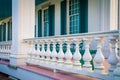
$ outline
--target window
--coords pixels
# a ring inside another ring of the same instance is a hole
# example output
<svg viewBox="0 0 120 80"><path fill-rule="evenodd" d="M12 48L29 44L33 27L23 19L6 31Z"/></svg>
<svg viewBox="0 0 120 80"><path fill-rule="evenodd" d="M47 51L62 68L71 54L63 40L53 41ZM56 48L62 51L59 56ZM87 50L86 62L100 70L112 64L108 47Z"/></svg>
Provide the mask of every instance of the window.
<svg viewBox="0 0 120 80"><path fill-rule="evenodd" d="M83 33L88 32L88 0L63 0L61 3L61 35L70 34Z"/></svg>
<svg viewBox="0 0 120 80"><path fill-rule="evenodd" d="M70 32L68 33L73 34L81 32L80 31L80 5L79 7L80 3L80 0L69 0L69 27L70 25L69 29L70 27Z"/></svg>
<svg viewBox="0 0 120 80"><path fill-rule="evenodd" d="M50 36L54 36L54 32L55 28L54 29L55 17L55 5L50 5L48 6L47 6L43 8L38 10L38 27L37 25L35 32L36 30L35 34L36 32L36 37L41 37Z"/></svg>
<svg viewBox="0 0 120 80"><path fill-rule="evenodd" d="M44 12L44 36L49 36L49 13L48 9L45 9Z"/></svg>

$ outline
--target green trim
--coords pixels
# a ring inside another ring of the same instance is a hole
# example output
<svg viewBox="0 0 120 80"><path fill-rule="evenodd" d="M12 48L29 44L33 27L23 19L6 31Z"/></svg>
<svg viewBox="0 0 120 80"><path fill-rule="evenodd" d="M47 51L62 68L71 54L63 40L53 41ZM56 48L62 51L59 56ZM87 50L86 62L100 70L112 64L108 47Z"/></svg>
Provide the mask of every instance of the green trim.
<svg viewBox="0 0 120 80"><path fill-rule="evenodd" d="M88 0L80 0L80 33L83 33L88 32Z"/></svg>
<svg viewBox="0 0 120 80"><path fill-rule="evenodd" d="M38 37L42 37L42 10L39 10L38 13Z"/></svg>
<svg viewBox="0 0 120 80"><path fill-rule="evenodd" d="M54 29L55 23L55 5L50 5L49 8L49 36L54 36L54 35L55 27Z"/></svg>
<svg viewBox="0 0 120 80"><path fill-rule="evenodd" d="M3 41L6 41L6 23L4 23L3 28Z"/></svg>
<svg viewBox="0 0 120 80"><path fill-rule="evenodd" d="M12 16L12 0L0 0L0 20L2 20L8 17Z"/></svg>
<svg viewBox="0 0 120 80"><path fill-rule="evenodd" d="M7 38L8 36L8 41L11 40L12 40L12 26L10 26L11 24L11 22L6 23L8 24L8 33Z"/></svg>
<svg viewBox="0 0 120 80"><path fill-rule="evenodd" d="M36 24L34 27L34 37L38 37L36 35Z"/></svg>
<svg viewBox="0 0 120 80"><path fill-rule="evenodd" d="M67 11L66 13L67 8L66 4L66 0L65 0L61 2L61 35L65 35L67 31L66 30L66 19L67 21L66 16Z"/></svg>

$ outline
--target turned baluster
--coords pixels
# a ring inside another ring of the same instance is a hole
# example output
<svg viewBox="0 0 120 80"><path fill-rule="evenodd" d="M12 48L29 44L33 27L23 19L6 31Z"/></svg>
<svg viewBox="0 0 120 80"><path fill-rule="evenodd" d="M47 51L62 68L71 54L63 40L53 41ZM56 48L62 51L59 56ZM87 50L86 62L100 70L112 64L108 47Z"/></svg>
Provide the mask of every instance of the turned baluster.
<svg viewBox="0 0 120 80"><path fill-rule="evenodd" d="M64 53L62 47L63 43L64 43L63 39L59 39L58 41L60 45L59 49L60 47L60 49L57 55L58 59L58 65L63 65L64 63Z"/></svg>
<svg viewBox="0 0 120 80"><path fill-rule="evenodd" d="M118 56L116 44L117 42L117 38L115 37L109 37L110 47L110 57L109 55L108 61L110 65L109 71L109 75L113 75L113 71L116 69L118 61Z"/></svg>
<svg viewBox="0 0 120 80"><path fill-rule="evenodd" d="M40 60L41 59L40 63L41 62L44 62L45 58L45 51L44 47L45 49L44 44L45 46L45 41L43 40L41 41L42 45L41 56Z"/></svg>
<svg viewBox="0 0 120 80"><path fill-rule="evenodd" d="M36 58L36 51L35 47L36 41L33 41L32 46L33 46L32 49L32 62L34 65Z"/></svg>
<svg viewBox="0 0 120 80"><path fill-rule="evenodd" d="M56 40L51 40L52 43L53 41L53 50L51 54L52 60L51 59L52 63L52 64L56 64L57 61L56 56L57 58L56 46Z"/></svg>
<svg viewBox="0 0 120 80"><path fill-rule="evenodd" d="M45 41L47 42L47 46L46 57L46 63L50 63L50 55L51 57L50 45L51 41L49 40Z"/></svg>
<svg viewBox="0 0 120 80"><path fill-rule="evenodd" d="M97 42L97 50L96 54L94 58L95 63L96 63L94 71L97 73L99 73L103 74L105 71L105 69L103 65L104 59L104 58L101 48L102 50L102 43L104 39L105 38L95 38L95 39Z"/></svg>
<svg viewBox="0 0 120 80"><path fill-rule="evenodd" d="M38 39L37 43L37 47L36 56L36 63L39 63L40 59L40 41Z"/></svg>
<svg viewBox="0 0 120 80"><path fill-rule="evenodd" d="M92 64L91 66L90 62L92 59L92 57L89 50L89 46L91 41L91 38L84 38L85 44L85 52L83 56L84 63L83 66L83 70L90 71L92 70Z"/></svg>
<svg viewBox="0 0 120 80"><path fill-rule="evenodd" d="M28 41L29 46L28 44L29 47L28 50L27 54L28 53L27 63L28 61L28 63L31 62L32 58L32 45L31 41Z"/></svg>
<svg viewBox="0 0 120 80"><path fill-rule="evenodd" d="M81 62L80 64L81 57L81 53L79 51L79 46L81 39L74 39L74 43L76 44L76 48L75 52L73 56L73 65L74 69L81 69Z"/></svg>
<svg viewBox="0 0 120 80"><path fill-rule="evenodd" d="M71 40L69 39L64 40L66 41L67 45L67 50L64 56L65 58L65 66L70 67L72 67L72 60L71 62L72 58L72 54L70 50L70 48Z"/></svg>

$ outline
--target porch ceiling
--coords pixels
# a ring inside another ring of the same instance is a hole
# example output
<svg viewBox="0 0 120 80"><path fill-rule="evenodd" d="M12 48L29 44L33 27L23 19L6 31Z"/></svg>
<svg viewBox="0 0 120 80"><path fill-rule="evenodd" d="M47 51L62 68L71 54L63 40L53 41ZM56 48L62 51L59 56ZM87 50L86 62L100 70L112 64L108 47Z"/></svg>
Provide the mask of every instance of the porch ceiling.
<svg viewBox="0 0 120 80"><path fill-rule="evenodd" d="M8 17L12 16L12 0L0 0L0 20L2 20ZM48 1L46 0L35 0L35 4L37 5L45 1Z"/></svg>

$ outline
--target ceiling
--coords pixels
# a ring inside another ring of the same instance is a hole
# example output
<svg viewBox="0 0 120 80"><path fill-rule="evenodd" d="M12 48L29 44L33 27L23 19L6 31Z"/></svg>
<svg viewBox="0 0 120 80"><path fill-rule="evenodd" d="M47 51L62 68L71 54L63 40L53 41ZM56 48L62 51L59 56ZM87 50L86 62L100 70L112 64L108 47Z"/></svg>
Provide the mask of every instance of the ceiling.
<svg viewBox="0 0 120 80"><path fill-rule="evenodd" d="M8 17L12 16L12 0L0 0L0 20L2 20ZM35 4L37 5L45 1L48 1L46 0L35 0Z"/></svg>

